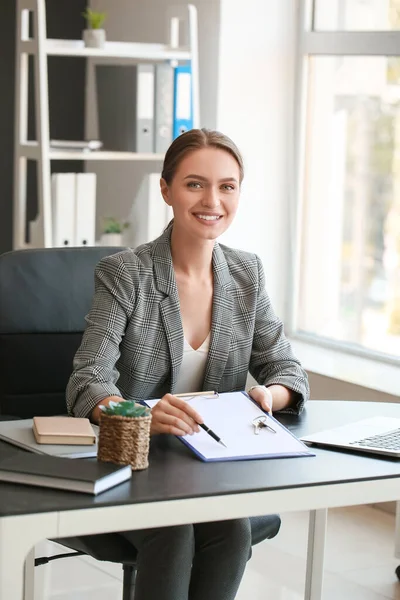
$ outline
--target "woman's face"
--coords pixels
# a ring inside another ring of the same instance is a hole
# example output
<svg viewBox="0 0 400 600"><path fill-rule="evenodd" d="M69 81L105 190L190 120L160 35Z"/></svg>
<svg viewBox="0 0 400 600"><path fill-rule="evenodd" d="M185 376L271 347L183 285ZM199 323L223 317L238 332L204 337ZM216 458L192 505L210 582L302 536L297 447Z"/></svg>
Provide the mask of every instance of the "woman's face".
<svg viewBox="0 0 400 600"><path fill-rule="evenodd" d="M161 192L166 203L172 207L174 215L174 228L194 236L209 240L214 240L226 230L232 221L236 213L238 205L240 192L240 177L239 166L234 158L229 152L214 148L205 148L191 152L181 162L169 187L165 181L161 179Z"/></svg>

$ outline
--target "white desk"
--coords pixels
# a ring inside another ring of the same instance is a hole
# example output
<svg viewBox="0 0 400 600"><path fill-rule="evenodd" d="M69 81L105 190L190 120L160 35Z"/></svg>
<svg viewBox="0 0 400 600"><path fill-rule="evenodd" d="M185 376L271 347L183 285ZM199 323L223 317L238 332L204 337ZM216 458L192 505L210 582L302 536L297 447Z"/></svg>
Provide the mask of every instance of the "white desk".
<svg viewBox="0 0 400 600"><path fill-rule="evenodd" d="M222 463L201 463L178 441L172 438L163 438L152 444L150 467L147 471L135 473L132 480L94 498L87 495L0 483L0 600L22 600L24 563L26 557L36 543L44 539L223 519L280 512L310 510L309 546L305 600L318 600L322 599L322 578L327 508L388 501L400 498L400 462L342 452L316 450L317 457ZM310 402L302 417L282 416L281 420L298 435L376 414L399 416L400 406L391 404L320 402ZM9 453L9 446L0 444L0 458L6 446Z"/></svg>

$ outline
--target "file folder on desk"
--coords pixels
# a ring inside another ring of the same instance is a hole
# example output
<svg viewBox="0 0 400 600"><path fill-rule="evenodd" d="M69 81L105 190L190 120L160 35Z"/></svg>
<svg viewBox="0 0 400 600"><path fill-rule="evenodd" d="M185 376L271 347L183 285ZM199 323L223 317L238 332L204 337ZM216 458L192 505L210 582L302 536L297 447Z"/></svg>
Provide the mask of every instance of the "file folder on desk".
<svg viewBox="0 0 400 600"><path fill-rule="evenodd" d="M193 111L192 88L192 81L191 64L175 66L174 77L174 109L173 114L174 118L173 125L173 139L193 128Z"/></svg>
<svg viewBox="0 0 400 600"><path fill-rule="evenodd" d="M274 418L268 415L244 392L230 392L209 396L188 396L187 400L190 404L202 417L206 425L218 435L227 446L223 447L202 429L193 435L187 435L179 438L202 460L208 462L276 458L316 456L304 444ZM267 428L263 429L256 436L253 420L261 417L267 417L269 426L276 432L271 432ZM149 400L145 403L152 408L159 400Z"/></svg>

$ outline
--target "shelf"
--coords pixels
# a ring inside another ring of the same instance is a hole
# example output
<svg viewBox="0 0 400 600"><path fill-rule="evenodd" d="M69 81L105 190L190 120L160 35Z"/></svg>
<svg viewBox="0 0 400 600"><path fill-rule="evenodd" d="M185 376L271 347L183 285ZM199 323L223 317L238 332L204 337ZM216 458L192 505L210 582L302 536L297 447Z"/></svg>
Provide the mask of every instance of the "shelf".
<svg viewBox="0 0 400 600"><path fill-rule="evenodd" d="M83 40L47 39L44 43L46 55L91 57L106 58L122 58L142 60L160 61L169 60L191 60L191 54L188 48L181 48L175 49L163 44L147 43L110 42L106 42L105 47L101 49L97 48L85 48ZM22 50L30 54L35 52L35 43L29 40L21 43Z"/></svg>
<svg viewBox="0 0 400 600"><path fill-rule="evenodd" d="M77 31L77 39L62 39L46 38L46 0L18 0L16 11L15 120L15 158L14 181L13 248L32 247L25 243L27 206L26 160L37 161L38 178L37 217L29 225L32 239L36 247L52 247L52 234L53 226L50 169L50 163L56 161L76 161L93 162L92 171L97 162L115 161L126 162L135 161L149 171L161 170L164 153L144 153L103 150L95 151L85 151L81 149L58 148L50 145L49 134L50 129L48 70L51 61L46 60L48 56L93 58L87 62L92 69L85 82L92 88L95 84L94 64L169 63L173 67L185 61L191 61L192 69L193 111L193 127L198 128L200 124L199 109L198 32L197 10L193 4L183 4L166 11L165 33L169 32L169 36L161 39L167 43L147 43L107 41L103 48L87 48ZM35 121L36 140L27 140L26 124L28 115L29 63L26 55L33 55L35 66L33 70L36 112ZM32 30L31 21L36 25ZM60 164L55 170L62 169Z"/></svg>
<svg viewBox="0 0 400 600"><path fill-rule="evenodd" d="M70 150L50 149L49 156L51 160L73 160L96 161L162 161L164 158L164 154L148 153L121 152L117 151L90 151ZM36 161L39 157L39 148L37 142L31 142L20 145L20 155Z"/></svg>
<svg viewBox="0 0 400 600"><path fill-rule="evenodd" d="M50 160L74 160L97 161L104 161L108 160L115 161L162 161L164 158L164 154L146 153L122 152L114 151L88 151L90 152L63 150L50 150Z"/></svg>

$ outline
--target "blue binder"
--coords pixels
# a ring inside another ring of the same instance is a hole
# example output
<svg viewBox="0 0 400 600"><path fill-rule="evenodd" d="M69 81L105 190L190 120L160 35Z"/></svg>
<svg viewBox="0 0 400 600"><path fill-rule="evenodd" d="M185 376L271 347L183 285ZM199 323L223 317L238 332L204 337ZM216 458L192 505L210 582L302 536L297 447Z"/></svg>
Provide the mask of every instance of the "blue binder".
<svg viewBox="0 0 400 600"><path fill-rule="evenodd" d="M225 442L225 447L218 443L202 429L197 434L178 437L197 457L207 462L296 457L310 457L316 455L309 448L273 417L264 412L244 391L220 393L216 395L188 397L187 400L196 411L204 418L204 422ZM262 417L267 419L272 432L265 428L257 436L255 431L254 420ZM152 408L159 400L147 400L143 402Z"/></svg>
<svg viewBox="0 0 400 600"><path fill-rule="evenodd" d="M178 65L174 70L174 95L173 118L173 139L193 128L193 105L192 80L191 63L184 65Z"/></svg>

